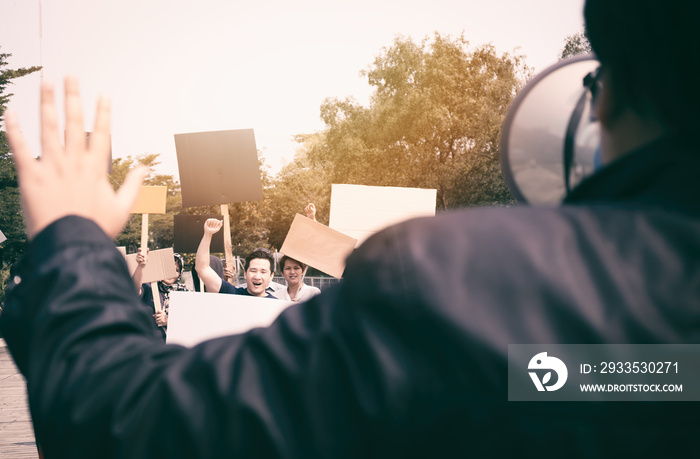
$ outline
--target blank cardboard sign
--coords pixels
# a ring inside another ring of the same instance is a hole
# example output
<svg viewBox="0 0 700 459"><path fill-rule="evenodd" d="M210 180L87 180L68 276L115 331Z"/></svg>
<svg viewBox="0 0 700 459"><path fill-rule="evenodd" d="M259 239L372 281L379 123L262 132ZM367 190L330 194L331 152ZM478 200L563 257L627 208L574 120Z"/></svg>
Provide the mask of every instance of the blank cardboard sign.
<svg viewBox="0 0 700 459"><path fill-rule="evenodd" d="M150 250L148 253L148 260L144 269L142 283L149 283L178 277L174 260L174 252L172 248L164 248L166 249ZM133 274L138 264L136 261L136 254L125 255L130 275Z"/></svg>
<svg viewBox="0 0 700 459"><path fill-rule="evenodd" d="M179 214L174 216L174 243L173 248L176 253L196 253L204 232L204 222L210 218L222 219L222 215L201 215ZM210 248L211 253L224 253L223 227L219 232L215 233L212 238Z"/></svg>
<svg viewBox="0 0 700 459"><path fill-rule="evenodd" d="M253 201L262 200L262 186L253 129L176 134L175 141L182 193L183 207L225 204L236 202Z"/></svg>
<svg viewBox="0 0 700 459"><path fill-rule="evenodd" d="M131 212L135 214L162 214L166 213L166 206L167 186L141 186L136 202Z"/></svg>
<svg viewBox="0 0 700 459"><path fill-rule="evenodd" d="M296 214L291 226L280 251L286 255L334 277L338 278L342 277L347 257L352 253L357 241L355 239L299 214Z"/></svg>
<svg viewBox="0 0 700 459"><path fill-rule="evenodd" d="M209 339L247 332L252 328L269 326L281 312L293 303L280 300L248 296L212 293L186 292L174 292L170 293L168 324L168 330L166 340L167 344L178 344L190 347Z"/></svg>
<svg viewBox="0 0 700 459"><path fill-rule="evenodd" d="M330 227L358 240L358 246L373 234L389 226L415 217L435 215L436 201L436 189L429 189L333 184L331 194Z"/></svg>

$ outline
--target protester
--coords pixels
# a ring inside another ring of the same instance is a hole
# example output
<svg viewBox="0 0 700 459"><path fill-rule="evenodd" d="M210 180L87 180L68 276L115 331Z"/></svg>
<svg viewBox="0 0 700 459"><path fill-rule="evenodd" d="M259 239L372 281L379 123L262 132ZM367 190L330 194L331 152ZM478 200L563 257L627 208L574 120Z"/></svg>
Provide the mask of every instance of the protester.
<svg viewBox="0 0 700 459"><path fill-rule="evenodd" d="M245 271L246 287L236 287L220 277L210 266L210 246L212 236L222 228L223 222L214 218L205 220L203 237L198 248L195 260L195 268L207 291L231 294L245 295L270 298L276 298L266 291L273 277L274 258L268 249L258 248L246 257L244 267Z"/></svg>
<svg viewBox="0 0 700 459"><path fill-rule="evenodd" d="M320 288L304 285L303 280L307 270L307 265L297 260L291 258L285 255L280 262L280 270L286 282L287 286L281 286L270 294L282 300L299 302L307 300L320 293ZM309 203L304 210L308 218L316 221L316 209L314 203Z"/></svg>
<svg viewBox="0 0 700 459"><path fill-rule="evenodd" d="M601 62L602 85L596 110L602 125L604 168L575 189L561 208L469 209L407 222L380 232L363 243L348 260L343 282L306 302L288 307L270 327L205 342L191 349L164 345L148 334L148 316L139 305L124 260L112 243L127 219L145 171L133 172L116 194L103 173L109 150L109 109L104 100L99 103L95 127L87 150L76 81L66 81L66 148L61 147L52 89L42 86L42 159L35 161L11 112L4 116L17 167L29 244L23 260L13 269L0 326L17 366L26 378L34 429L46 457L364 457L696 457L697 403L593 402L508 402L508 346L523 343L699 343L700 151L695 138L700 97L690 61L699 47L700 3L675 0L586 0L585 19L591 43Z"/></svg>
<svg viewBox="0 0 700 459"><path fill-rule="evenodd" d="M286 288L280 290L275 293L276 297L283 300L299 302L308 300L322 291L316 287L306 285L303 280L307 267L304 263L298 261L287 256L283 256L280 262L281 270L287 284Z"/></svg>
<svg viewBox="0 0 700 459"><path fill-rule="evenodd" d="M182 272L184 262L181 255L174 253L174 261L177 274L177 277L161 280L156 283L159 292L160 308L156 310L153 292L152 285L148 283L141 283L143 276L143 272L148 261L148 249L145 255L140 247L136 256L137 266L132 276L133 281L137 287L138 294L141 298L143 304L147 306L153 317L163 339L165 341L167 333L167 328L169 308L170 292L175 291L190 291L187 286L178 282Z"/></svg>

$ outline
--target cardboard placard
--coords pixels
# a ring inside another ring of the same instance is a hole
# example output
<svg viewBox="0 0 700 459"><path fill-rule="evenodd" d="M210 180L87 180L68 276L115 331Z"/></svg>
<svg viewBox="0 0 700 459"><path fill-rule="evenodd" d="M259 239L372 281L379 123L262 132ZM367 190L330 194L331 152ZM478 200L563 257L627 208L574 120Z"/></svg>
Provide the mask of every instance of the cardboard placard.
<svg viewBox="0 0 700 459"><path fill-rule="evenodd" d="M190 347L209 339L247 332L252 328L269 326L281 312L294 303L280 300L240 295L172 291L170 295L168 323L168 330L166 340L167 344L178 344Z"/></svg>
<svg viewBox="0 0 700 459"><path fill-rule="evenodd" d="M131 213L140 214L166 214L166 208L167 186L141 186L140 191Z"/></svg>
<svg viewBox="0 0 700 459"><path fill-rule="evenodd" d="M196 253L204 232L204 222L209 218L223 219L221 215L201 215L179 214L174 216L174 243L173 248L176 253ZM213 235L210 247L210 253L223 253L224 249L223 234L225 230L223 229Z"/></svg>
<svg viewBox="0 0 700 459"><path fill-rule="evenodd" d="M164 248L166 249L151 250L148 254L148 260L143 272L142 283L147 283L156 282L161 280L174 278L178 276L175 266L174 257L174 252L172 248ZM128 254L126 258L128 269L132 276L138 264L136 261L136 254Z"/></svg>
<svg viewBox="0 0 700 459"><path fill-rule="evenodd" d="M1 230L0 231L0 243L4 242L7 239L4 234L3 234Z"/></svg>
<svg viewBox="0 0 700 459"><path fill-rule="evenodd" d="M346 259L354 250L357 240L297 213L280 251L286 255L334 277L338 278L342 277Z"/></svg>
<svg viewBox="0 0 700 459"><path fill-rule="evenodd" d="M436 189L429 189L333 184L331 194L330 227L358 240L358 246L373 234L389 226L415 217L428 216L434 216L436 208Z"/></svg>
<svg viewBox="0 0 700 459"><path fill-rule="evenodd" d="M181 186L183 206L187 207L225 204L237 202L262 200L262 186L253 129L243 129L194 133L175 134L175 142Z"/></svg>

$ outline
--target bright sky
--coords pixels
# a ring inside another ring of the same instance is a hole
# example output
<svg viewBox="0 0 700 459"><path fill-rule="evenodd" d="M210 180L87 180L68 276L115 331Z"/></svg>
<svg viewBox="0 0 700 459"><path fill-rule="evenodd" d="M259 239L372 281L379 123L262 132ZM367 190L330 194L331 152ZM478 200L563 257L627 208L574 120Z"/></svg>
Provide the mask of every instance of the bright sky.
<svg viewBox="0 0 700 459"><path fill-rule="evenodd" d="M162 163L157 172L179 177L173 133L254 128L257 144L274 173L293 158L297 146L291 136L323 130L318 109L325 98L351 96L366 104L372 88L359 75L398 33L418 41L436 31L455 36L463 32L473 46L492 42L499 52L518 50L534 70L542 70L557 60L566 36L581 31L583 0L349 0L250 1L245 3L228 0L0 0L0 52L11 53L9 68L44 65L43 79L60 85L66 73L79 76L87 121L94 117L94 103L101 92L111 95L113 108L112 143L114 157L159 152ZM17 113L29 143L39 154L38 125L38 89L41 77L38 73L21 78L8 88L14 95L10 104Z"/></svg>

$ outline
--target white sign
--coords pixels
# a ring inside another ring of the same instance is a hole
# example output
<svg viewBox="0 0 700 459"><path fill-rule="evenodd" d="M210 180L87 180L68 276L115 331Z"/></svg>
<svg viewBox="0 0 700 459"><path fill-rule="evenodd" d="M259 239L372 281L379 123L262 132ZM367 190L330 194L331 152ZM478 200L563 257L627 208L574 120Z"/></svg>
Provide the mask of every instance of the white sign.
<svg viewBox="0 0 700 459"><path fill-rule="evenodd" d="M0 233L0 243L4 242L6 239L5 235L4 235L1 230Z"/></svg>
<svg viewBox="0 0 700 459"><path fill-rule="evenodd" d="M178 344L189 347L210 339L246 332L254 328L269 326L281 312L293 303L286 301L242 295L172 291L170 297L167 336L165 341L169 344Z"/></svg>
<svg viewBox="0 0 700 459"><path fill-rule="evenodd" d="M373 234L389 226L415 217L434 216L436 204L436 189L429 189L332 184L331 205L329 227L339 231L358 240L358 246Z"/></svg>

